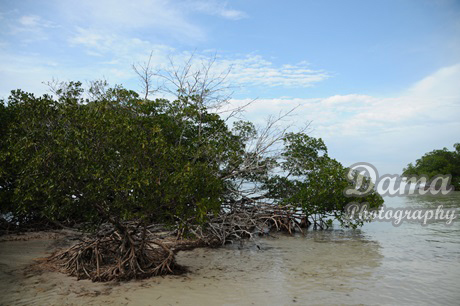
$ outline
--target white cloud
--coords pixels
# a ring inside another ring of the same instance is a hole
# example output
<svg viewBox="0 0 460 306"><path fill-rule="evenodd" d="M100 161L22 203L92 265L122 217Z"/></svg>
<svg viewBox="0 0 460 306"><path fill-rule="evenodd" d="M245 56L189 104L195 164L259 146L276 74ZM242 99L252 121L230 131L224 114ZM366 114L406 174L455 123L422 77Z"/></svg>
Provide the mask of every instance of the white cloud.
<svg viewBox="0 0 460 306"><path fill-rule="evenodd" d="M247 14L241 11L228 9L226 9L219 11L219 13L222 17L224 17L228 19L237 20L242 19L247 17Z"/></svg>
<svg viewBox="0 0 460 306"><path fill-rule="evenodd" d="M29 27L35 27L40 25L40 23L39 23L41 19L39 16L34 15L30 15L28 16L23 16L19 19L19 23L24 26Z"/></svg>
<svg viewBox="0 0 460 306"><path fill-rule="evenodd" d="M69 22L82 28L95 30L102 33L128 33L132 31L143 30L145 36L153 39L166 38L173 38L179 41L192 42L201 41L206 38L206 30L202 27L191 21L190 14L199 13L218 16L228 19L236 20L247 17L244 12L228 8L226 3L214 1L188 1L148 0L100 0L96 1L90 0L80 0L77 6L68 2L57 2L61 14Z"/></svg>
<svg viewBox="0 0 460 306"><path fill-rule="evenodd" d="M323 81L330 77L328 73L322 70L315 70L309 69L308 65L302 62L294 65L282 65L278 67L271 62L258 55L249 55L242 58L227 59L223 58L216 64L226 67L231 67L231 72L229 76L230 80L238 84L243 84L261 86L268 86L272 87L276 86L289 87L309 87L318 82Z"/></svg>
<svg viewBox="0 0 460 306"><path fill-rule="evenodd" d="M9 29L3 34L7 34L13 36L23 42L27 43L40 41L49 39L50 35L49 31L53 29L58 27L58 25L51 21L45 19L40 16L36 15L23 15L16 17L16 12L10 12L8 16L10 18L3 18L4 25L5 29Z"/></svg>
<svg viewBox="0 0 460 306"><path fill-rule="evenodd" d="M237 20L248 17L246 13L231 7L225 2L213 0L132 0L128 1L122 0L80 0L77 4L67 1L52 0L41 4L41 10L51 12L53 21L59 23L68 33L77 28L91 29L104 34L115 34L130 37L133 32L142 32L142 36L152 41L173 40L183 43L194 43L204 41L207 36L207 29L195 21L197 16L201 14L211 15L230 20ZM33 11L29 10L13 10L5 12L0 12L0 19L13 35L35 32L40 40L45 38L43 29L55 27L56 23L44 19L45 14L37 14L37 8ZM25 11L32 13L17 16Z"/></svg>
<svg viewBox="0 0 460 306"><path fill-rule="evenodd" d="M312 120L322 122L321 128L327 130L331 133L337 133L355 136L367 133L368 126L377 126L384 130L390 128L396 124L401 129L424 120L429 120L428 123L436 120L448 122L457 121L460 116L460 88L457 83L460 78L460 63L449 67L443 68L418 82L396 97L382 98L359 94L337 95L321 99L261 99L250 107L252 111L268 110L277 111L295 104L299 105L303 115L307 116ZM339 116L340 121L334 121L327 118ZM234 103L244 103L245 100L238 101Z"/></svg>
<svg viewBox="0 0 460 306"><path fill-rule="evenodd" d="M40 16L36 15L24 15L19 17L17 21L17 25L16 27L12 26L15 30L24 31L35 31L39 29L54 28L58 26L53 22L45 19Z"/></svg>
<svg viewBox="0 0 460 306"><path fill-rule="evenodd" d="M227 19L234 20L238 20L249 17L245 12L234 9L228 8L228 4L226 2L216 1L211 1L190 1L186 2L186 7L191 10L211 15L219 16Z"/></svg>
<svg viewBox="0 0 460 306"><path fill-rule="evenodd" d="M412 86L407 92L412 96L423 98L442 98L457 97L460 90L459 86L453 86L452 81L456 79L460 81L460 63L452 66L442 68L437 71L433 74L421 80Z"/></svg>
<svg viewBox="0 0 460 306"><path fill-rule="evenodd" d="M338 158L347 165L360 161L374 162L384 172L399 173L405 165L427 152L437 148L448 147L460 141L458 137L460 129L460 88L457 83L460 78L460 64L440 69L416 83L398 96L382 98L359 94L337 95L325 98L305 99L259 99L247 109L247 117L259 122L270 113L275 114L281 111L285 111L299 105L296 111L296 117L291 120L299 123L311 121L315 136L324 138L327 144L332 150L331 155ZM235 104L241 105L250 101L245 99L231 101Z"/></svg>
<svg viewBox="0 0 460 306"><path fill-rule="evenodd" d="M294 64L276 65L259 55L250 54L245 56L215 56L208 50L204 52L194 52L194 60L193 65L196 69L200 69L203 63L214 59L213 71L217 74L228 72L227 81L233 85L241 86L298 87L310 87L317 83L327 79L331 76L326 71L310 69L309 64L305 61ZM131 64L146 61L148 56L152 51L151 66L157 68L167 68L170 56L179 66L190 58L193 54L187 51L181 52L169 46L156 44L136 38L129 38L114 34L106 34L90 29L78 28L76 34L69 39L70 45L84 47L88 55L110 57L110 62L119 64L119 69L131 70Z"/></svg>
<svg viewBox="0 0 460 306"><path fill-rule="evenodd" d="M143 31L145 36L150 36L153 38L157 38L171 37L182 42L187 41L202 41L206 36L205 30L189 20L187 12L183 10L176 4L167 0L100 0L96 1L90 0L80 0L77 6L73 3L65 1L56 1L56 6L61 17L68 23L81 28L90 29L106 34L112 33L129 35L133 31Z"/></svg>

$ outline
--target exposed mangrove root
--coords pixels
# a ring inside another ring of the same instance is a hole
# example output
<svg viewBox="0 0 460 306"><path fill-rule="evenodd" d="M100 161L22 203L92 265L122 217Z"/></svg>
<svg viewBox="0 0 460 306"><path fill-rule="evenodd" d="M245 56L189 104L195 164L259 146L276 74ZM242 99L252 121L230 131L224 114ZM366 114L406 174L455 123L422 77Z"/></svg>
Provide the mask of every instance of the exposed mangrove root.
<svg viewBox="0 0 460 306"><path fill-rule="evenodd" d="M222 245L243 239L254 238L254 236L268 235L272 231L284 231L292 234L297 231L304 233L304 229L310 226L310 222L308 217L295 209L288 206L278 206L258 203L252 205L244 204L228 206L223 209L221 213L216 216L209 216L209 220L204 226L190 229L191 232L204 241L209 244L218 244Z"/></svg>
<svg viewBox="0 0 460 306"><path fill-rule="evenodd" d="M158 235L151 233L148 229L140 230L136 228L125 232L124 236L114 230L108 235L106 230L102 237L87 238L83 241L63 251L58 252L48 258L48 263L56 265L60 271L80 279L89 279L96 281L125 280L145 278L158 275L182 273L186 270L175 262L175 255L178 251L199 246L201 241L190 240L186 241L175 241L175 239L159 239Z"/></svg>
<svg viewBox="0 0 460 306"><path fill-rule="evenodd" d="M175 255L178 251L192 249L198 247L209 246L214 247L262 235L269 235L271 231L284 231L291 234L296 231L304 233L303 229L312 224L307 217L295 209L287 206L278 206L257 203L253 205L243 204L224 207L219 215L210 215L208 221L203 225L193 225L193 220L182 221L175 232L157 232L162 229L157 225L145 226L135 222L104 226L95 237L89 237L67 249L56 253L48 258L48 262L63 272L81 279L90 279L94 281L124 280L145 278L158 275L177 274L186 270L175 262ZM194 239L181 239L186 235Z"/></svg>

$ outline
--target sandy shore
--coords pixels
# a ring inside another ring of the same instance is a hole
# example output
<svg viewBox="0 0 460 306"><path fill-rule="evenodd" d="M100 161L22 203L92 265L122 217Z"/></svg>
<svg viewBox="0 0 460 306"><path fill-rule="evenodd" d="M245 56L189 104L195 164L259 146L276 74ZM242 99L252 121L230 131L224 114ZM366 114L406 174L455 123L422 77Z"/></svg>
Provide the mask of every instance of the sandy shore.
<svg viewBox="0 0 460 306"><path fill-rule="evenodd" d="M265 239L257 242L261 249L250 243L242 247L238 245L217 249L202 248L179 253L177 257L178 263L187 266L191 272L184 275L157 277L149 279L119 283L93 283L88 280L77 280L57 272L41 271L31 267L35 261L48 255L57 247L70 242L61 235L37 235L27 240L25 236L15 241L0 241L0 289L2 293L0 300L1 305L177 305L297 305L317 299L323 303L346 303L359 304L366 300L369 285L373 283L372 271L379 266L380 256L377 246L361 240L332 240L314 236L306 239L290 237L279 239Z"/></svg>
<svg viewBox="0 0 460 306"><path fill-rule="evenodd" d="M74 279L56 272L44 271L37 264L44 258L57 248L70 244L73 236L65 232L37 232L17 235L2 236L0 240L0 289L2 293L0 300L0 305L28 305L32 304L49 305L62 305L87 304L88 301L78 303L78 297L85 295L98 295L107 291L112 285L94 284L90 282L78 282Z"/></svg>

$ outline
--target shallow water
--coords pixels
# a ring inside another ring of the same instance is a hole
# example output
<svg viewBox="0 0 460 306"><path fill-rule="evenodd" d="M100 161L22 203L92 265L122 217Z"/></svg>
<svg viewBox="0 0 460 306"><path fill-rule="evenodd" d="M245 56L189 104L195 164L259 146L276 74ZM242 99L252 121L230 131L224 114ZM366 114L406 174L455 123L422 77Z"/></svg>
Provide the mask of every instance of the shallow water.
<svg viewBox="0 0 460 306"><path fill-rule="evenodd" d="M179 253L178 262L190 268L188 275L162 277L119 284L95 284L88 281L80 281L55 273L34 274L30 272L24 275L19 268L30 261L32 257L44 255L51 241L32 241L6 242L0 244L0 289L4 294L0 298L0 304L99 304L110 303L130 305L264 305L343 304L425 304L458 304L460 300L460 285L457 280L460 275L460 220L455 220L450 227L441 222L423 226L414 222L405 222L397 228L386 222L373 222L358 230L309 231L306 236L267 238L256 241L260 249L253 242L219 249L201 249ZM446 207L460 207L460 192L444 197L419 196L384 198L388 207L408 207L433 208L440 204Z"/></svg>

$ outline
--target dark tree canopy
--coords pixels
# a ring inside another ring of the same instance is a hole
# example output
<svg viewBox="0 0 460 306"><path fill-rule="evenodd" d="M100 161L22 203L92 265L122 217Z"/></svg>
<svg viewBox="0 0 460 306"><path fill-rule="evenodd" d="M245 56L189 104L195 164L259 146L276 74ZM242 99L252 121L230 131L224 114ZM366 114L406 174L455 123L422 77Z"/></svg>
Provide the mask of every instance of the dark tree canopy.
<svg viewBox="0 0 460 306"><path fill-rule="evenodd" d="M410 176L414 175L419 176L424 175L432 178L438 175L451 175L452 178L451 183L458 191L460 188L460 143L455 143L453 152L446 148L431 151L427 153L419 159L416 160L415 164L409 163L407 167L403 169L403 176Z"/></svg>
<svg viewBox="0 0 460 306"><path fill-rule="evenodd" d="M32 217L93 222L110 218L128 219L139 218L154 222L168 222L177 217L186 219L191 216L202 218L210 211L218 211L223 194L223 183L219 176L222 165L232 162L242 145L239 137L232 135L218 115L208 113L189 101L191 96L171 103L165 100L140 100L137 93L119 87L109 90L102 99L91 101L82 97L81 83L70 83L66 91L57 100L47 95L37 98L30 94L20 91L14 91L9 99L7 108L2 104L2 117L9 117L2 124L2 181L2 212L13 211L15 216Z"/></svg>
<svg viewBox="0 0 460 306"><path fill-rule="evenodd" d="M353 200L344 196L342 191L350 184L346 179L346 168L327 155L327 148L322 140L311 137L304 133L288 133L284 130L275 137L270 137L271 121L266 129L257 130L251 122L237 120L232 128L217 114L207 109L201 95L184 95L180 93L174 101L162 99L150 100L120 86L105 88L106 84L95 82L87 92L80 82L70 82L59 87L55 92L55 97L48 95L38 97L20 90L13 91L7 102L0 104L0 166L1 213L9 215L14 222L25 223L35 220L52 220L71 224L85 222L94 226L107 221L119 226L124 220L136 220L141 223L182 224L188 222L202 224L210 215L219 213L223 206L245 199L253 201L263 199L275 204L296 206L314 219L314 224L323 227L330 218L340 219L347 203ZM382 203L378 195L374 194L361 201L370 201L372 208ZM253 193L242 191L250 184ZM268 150L272 146L280 146L281 150Z"/></svg>

